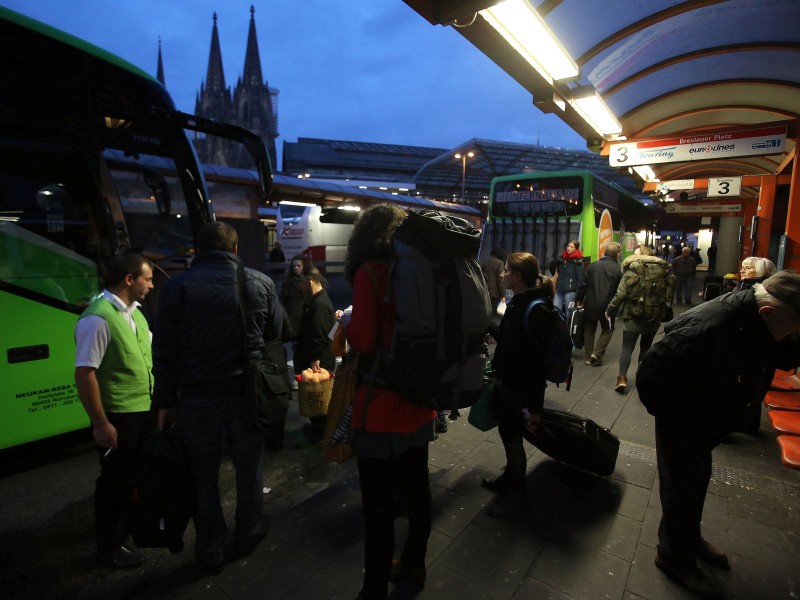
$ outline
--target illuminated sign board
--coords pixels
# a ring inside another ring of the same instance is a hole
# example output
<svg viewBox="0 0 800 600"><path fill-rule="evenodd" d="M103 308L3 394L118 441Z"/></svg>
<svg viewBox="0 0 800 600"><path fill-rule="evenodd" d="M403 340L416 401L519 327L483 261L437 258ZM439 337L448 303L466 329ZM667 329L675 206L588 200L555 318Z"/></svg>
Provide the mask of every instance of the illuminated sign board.
<svg viewBox="0 0 800 600"><path fill-rule="evenodd" d="M731 131L706 132L637 142L614 143L610 146L609 163L612 167L624 167L676 162L685 162L743 156L770 154L777 154L784 151L787 128L783 126L767 126Z"/></svg>

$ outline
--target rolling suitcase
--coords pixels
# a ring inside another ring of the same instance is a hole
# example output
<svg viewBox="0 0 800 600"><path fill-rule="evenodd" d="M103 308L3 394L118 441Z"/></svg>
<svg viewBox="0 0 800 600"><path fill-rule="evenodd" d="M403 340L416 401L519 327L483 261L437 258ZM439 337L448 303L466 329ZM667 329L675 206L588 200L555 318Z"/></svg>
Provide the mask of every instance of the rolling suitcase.
<svg viewBox="0 0 800 600"><path fill-rule="evenodd" d="M582 349L584 346L584 311L583 307L573 309L570 317L569 326L569 331L573 344L576 349Z"/></svg>
<svg viewBox="0 0 800 600"><path fill-rule="evenodd" d="M704 301L711 300L719 296L722 292L723 284L724 280L722 276L711 275L705 277L702 297Z"/></svg>
<svg viewBox="0 0 800 600"><path fill-rule="evenodd" d="M167 548L173 553L180 552L184 546L183 537L192 513L194 495L188 455L177 432L172 429L152 434L145 442L142 453L139 472L135 480L127 521L134 543L140 548Z"/></svg>
<svg viewBox="0 0 800 600"><path fill-rule="evenodd" d="M614 473L620 443L618 438L606 428L601 427L593 421L567 412L545 409L542 413L541 422L534 433L524 429L524 437L541 451L558 461L604 476Z"/></svg>

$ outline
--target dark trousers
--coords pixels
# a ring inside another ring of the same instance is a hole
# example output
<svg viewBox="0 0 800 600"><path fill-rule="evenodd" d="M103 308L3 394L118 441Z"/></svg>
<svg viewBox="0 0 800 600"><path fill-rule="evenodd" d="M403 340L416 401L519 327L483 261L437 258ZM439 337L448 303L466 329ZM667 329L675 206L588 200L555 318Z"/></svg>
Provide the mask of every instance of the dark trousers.
<svg viewBox="0 0 800 600"><path fill-rule="evenodd" d="M642 361L645 355L651 346L655 336L655 332L651 333L640 333L623 330L623 339L622 348L619 360L619 376L627 376L627 372L631 362L632 354L636 344L637 339L641 336L640 347L639 351L638 362Z"/></svg>
<svg viewBox="0 0 800 600"><path fill-rule="evenodd" d="M527 459L523 441L523 432L525 428L524 419L521 407L521 403L508 394L507 389L501 385L493 396L493 407L498 425L498 431L504 446L507 462L503 476L510 490L520 491L524 492L526 488ZM543 374L540 384L534 383L534 378L527 384L526 399L534 406L543 406L546 385Z"/></svg>
<svg viewBox="0 0 800 600"><path fill-rule="evenodd" d="M498 426L498 431L506 453L506 466L503 476L510 490L525 491L526 486L525 481L527 470L527 458L524 447L523 432L523 415L520 408L516 408L508 400L504 399L501 392L494 395L493 406Z"/></svg>
<svg viewBox="0 0 800 600"><path fill-rule="evenodd" d="M263 456L264 434L258 431L246 431L242 428L240 416L241 396L214 398L183 396L180 411L180 429L192 463L192 472L196 490L196 512L194 519L196 532L195 553L198 560L208 566L223 563L227 530L219 493L219 472L225 444L229 445L236 476L237 497L235 518L236 528L236 551L248 552L254 548L266 530L266 523L263 517Z"/></svg>
<svg viewBox="0 0 800 600"><path fill-rule="evenodd" d="M660 554L675 562L694 565L696 552L701 536L701 522L705 499L711 475L712 451L716 444L716 439L711 433L698 426L685 417L670 416L656 416L655 422L656 442L662 516L658 530L659 540L658 549Z"/></svg>
<svg viewBox="0 0 800 600"><path fill-rule="evenodd" d="M100 475L96 481L95 494L95 524L98 555L102 560L107 559L110 553L126 543L127 533L124 518L131 501L133 480L136 475L139 459L145 436L153 430L154 422L150 412L116 413L109 413L105 415L117 431L117 449L97 448L101 467Z"/></svg>
<svg viewBox="0 0 800 600"><path fill-rule="evenodd" d="M365 573L362 593L364 600L386 599L395 543L394 508L396 495L401 498L408 510L409 528L407 538L400 558L408 568L424 568L428 540L431 531L432 515L428 462L428 446L413 448L398 456L385 459L357 457L362 498L362 507L365 529Z"/></svg>

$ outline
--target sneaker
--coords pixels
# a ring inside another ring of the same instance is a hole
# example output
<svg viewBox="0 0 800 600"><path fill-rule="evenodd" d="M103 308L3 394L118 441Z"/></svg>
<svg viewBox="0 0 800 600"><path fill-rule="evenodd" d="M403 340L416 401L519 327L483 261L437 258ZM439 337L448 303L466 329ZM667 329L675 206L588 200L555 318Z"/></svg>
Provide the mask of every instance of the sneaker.
<svg viewBox="0 0 800 600"><path fill-rule="evenodd" d="M409 582L424 589L426 578L426 571L425 567L413 568L408 567L400 558L393 561L389 581L393 583L398 581Z"/></svg>
<svg viewBox="0 0 800 600"><path fill-rule="evenodd" d="M591 355L591 362L592 366L599 366L603 364L603 359L595 355Z"/></svg>
<svg viewBox="0 0 800 600"><path fill-rule="evenodd" d="M729 571L731 568L729 560L727 556L723 551L707 541L703 538L701 538L696 553L696 557L711 566L720 570Z"/></svg>
<svg viewBox="0 0 800 600"><path fill-rule="evenodd" d="M437 417L436 424L436 433L447 433L448 429L448 423L446 415L444 413L440 413Z"/></svg>
<svg viewBox="0 0 800 600"><path fill-rule="evenodd" d="M725 593L700 570L695 565L674 563L657 553L655 561L656 566L672 580L690 592L702 598L710 600L722 600L726 597Z"/></svg>
<svg viewBox="0 0 800 600"><path fill-rule="evenodd" d="M627 376L618 376L616 384L614 388L616 392L623 394L626 392L627 386Z"/></svg>
<svg viewBox="0 0 800 600"><path fill-rule="evenodd" d="M593 364L592 357L587 357L584 362L587 365L591 365Z"/></svg>
<svg viewBox="0 0 800 600"><path fill-rule="evenodd" d="M487 514L492 517L497 518L508 518L520 514L529 510L529 504L526 494L522 491L515 490L507 492L498 498L494 504L488 509Z"/></svg>

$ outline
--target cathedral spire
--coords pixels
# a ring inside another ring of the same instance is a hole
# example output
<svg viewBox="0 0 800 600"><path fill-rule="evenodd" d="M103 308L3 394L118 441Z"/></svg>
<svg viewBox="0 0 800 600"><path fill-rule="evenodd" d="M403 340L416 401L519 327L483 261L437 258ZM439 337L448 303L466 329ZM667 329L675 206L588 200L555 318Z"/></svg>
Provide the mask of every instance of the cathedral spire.
<svg viewBox="0 0 800 600"><path fill-rule="evenodd" d="M162 56L161 39L159 35L158 42L158 51L157 74L157 78L160 83L165 86L165 81Z"/></svg>
<svg viewBox="0 0 800 600"><path fill-rule="evenodd" d="M213 14L213 24L211 44L206 81L206 89L212 92L225 90L225 81L221 53L217 24L217 15L215 11Z"/></svg>
<svg viewBox="0 0 800 600"><path fill-rule="evenodd" d="M262 73L258 46L254 16L255 10L252 4L250 10L251 18L249 28L246 53L243 76L243 81L244 85L263 85Z"/></svg>

